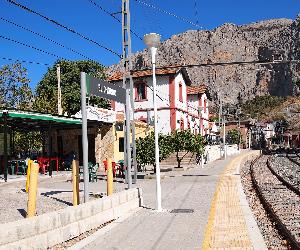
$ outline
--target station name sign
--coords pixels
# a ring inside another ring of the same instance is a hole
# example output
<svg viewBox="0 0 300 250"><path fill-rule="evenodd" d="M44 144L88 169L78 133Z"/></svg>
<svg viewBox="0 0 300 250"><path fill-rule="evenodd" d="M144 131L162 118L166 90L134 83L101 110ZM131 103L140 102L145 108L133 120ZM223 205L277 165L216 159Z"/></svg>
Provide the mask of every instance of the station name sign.
<svg viewBox="0 0 300 250"><path fill-rule="evenodd" d="M91 76L87 74L86 75L86 81L87 93L91 95L97 96L105 99L117 101L117 102L125 104L126 100L126 91L125 89L102 80Z"/></svg>

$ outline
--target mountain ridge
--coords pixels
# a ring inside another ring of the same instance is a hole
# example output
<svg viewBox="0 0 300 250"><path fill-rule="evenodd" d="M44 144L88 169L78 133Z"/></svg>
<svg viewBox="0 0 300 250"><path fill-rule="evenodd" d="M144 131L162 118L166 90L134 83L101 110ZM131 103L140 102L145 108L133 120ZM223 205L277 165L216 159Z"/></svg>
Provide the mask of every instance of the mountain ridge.
<svg viewBox="0 0 300 250"><path fill-rule="evenodd" d="M300 15L294 20L284 18L265 20L248 24L238 25L230 23L226 23L211 30L189 30L172 36L161 43L158 49L157 62L157 67L165 67L175 65L180 65L224 63L229 63L225 66L211 66L188 68L188 72L194 85L206 84L213 100L223 99L225 103L234 104L238 102L239 98L245 101L253 98L258 95L273 95L284 96L295 95L299 93L299 87L293 83L299 79L300 64L282 63L262 65L257 64L237 65L229 65L233 62L262 61L278 61L300 60ZM138 52L133 55L133 69L137 70L150 67L150 57L148 49ZM121 63L110 66L107 70L107 74L111 75L116 72L121 71Z"/></svg>

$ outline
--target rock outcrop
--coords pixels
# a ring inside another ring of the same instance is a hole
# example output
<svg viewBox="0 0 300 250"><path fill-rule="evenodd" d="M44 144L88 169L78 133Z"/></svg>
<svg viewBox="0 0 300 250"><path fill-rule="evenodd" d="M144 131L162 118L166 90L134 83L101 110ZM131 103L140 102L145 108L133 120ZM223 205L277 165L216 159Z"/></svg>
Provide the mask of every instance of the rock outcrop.
<svg viewBox="0 0 300 250"><path fill-rule="evenodd" d="M192 30L173 36L161 44L158 50L157 61L157 66L184 65L195 65L200 64L203 66L187 68L192 81L196 85L207 84L211 97L215 100L221 97L225 102L235 104L240 97L243 101L251 99L257 95L264 95L268 94L282 96L293 95L299 92L298 88L294 83L300 76L300 64L283 62L293 60L300 60L300 14L295 20L285 19L277 19L259 22L246 25L238 26L234 24L225 24L213 30ZM148 51L144 50L133 55L133 61L134 69L140 69L150 67L150 57ZM120 70L121 66L118 64L109 67L107 73L110 75ZM257 64L253 63L237 64L229 64L239 62L253 62L251 61L270 62L278 62L275 64ZM230 63L225 65L214 65L214 63Z"/></svg>

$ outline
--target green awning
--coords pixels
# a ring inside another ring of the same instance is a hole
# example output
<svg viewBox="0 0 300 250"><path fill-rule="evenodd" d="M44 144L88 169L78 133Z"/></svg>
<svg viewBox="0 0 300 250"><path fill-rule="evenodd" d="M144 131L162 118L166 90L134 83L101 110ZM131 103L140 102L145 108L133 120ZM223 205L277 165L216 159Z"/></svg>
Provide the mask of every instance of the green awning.
<svg viewBox="0 0 300 250"><path fill-rule="evenodd" d="M7 115L8 113L8 117L25 119L36 120L49 121L57 123L70 124L82 124L81 119L75 118L66 117L60 116L56 116L48 114L44 114L40 113L24 111L12 111L8 110ZM3 115L4 110L1 110L1 118Z"/></svg>
<svg viewBox="0 0 300 250"><path fill-rule="evenodd" d="M64 129L73 129L77 128L80 129L82 123L81 119L69 117L59 116L49 114L45 114L36 112L28 111L12 110L8 110L0 109L0 125L4 125L4 121L3 117L5 113L8 126L12 129L18 131L33 131L40 130L38 131L44 130L42 131L48 130L49 127L61 130Z"/></svg>

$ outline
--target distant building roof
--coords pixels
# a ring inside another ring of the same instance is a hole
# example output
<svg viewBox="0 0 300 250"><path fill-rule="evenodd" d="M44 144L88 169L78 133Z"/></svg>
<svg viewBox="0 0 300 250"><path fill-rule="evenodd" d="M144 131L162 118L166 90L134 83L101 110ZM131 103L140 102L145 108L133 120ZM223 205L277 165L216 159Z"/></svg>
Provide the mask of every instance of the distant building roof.
<svg viewBox="0 0 300 250"><path fill-rule="evenodd" d="M181 68L179 67L177 68L174 67L170 68L157 68L155 72L157 76L158 75L169 75L176 74L180 72L183 74L188 85L192 84L191 83L191 81L187 72L185 68ZM145 77L152 76L152 69L144 69L146 70L141 70L135 71L132 73L132 77L135 78ZM121 81L123 78L123 73L121 72L117 72L106 79L111 82L116 81Z"/></svg>
<svg viewBox="0 0 300 250"><path fill-rule="evenodd" d="M207 88L204 84L203 85L197 86L187 86L187 94L190 95L201 94L205 93L205 92Z"/></svg>

